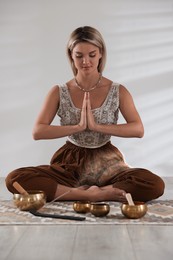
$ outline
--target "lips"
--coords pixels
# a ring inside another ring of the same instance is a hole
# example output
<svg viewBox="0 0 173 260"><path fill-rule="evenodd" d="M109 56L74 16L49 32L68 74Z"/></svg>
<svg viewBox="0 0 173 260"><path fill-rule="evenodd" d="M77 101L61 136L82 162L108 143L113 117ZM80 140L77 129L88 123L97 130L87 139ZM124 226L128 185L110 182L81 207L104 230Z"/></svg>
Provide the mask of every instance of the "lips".
<svg viewBox="0 0 173 260"><path fill-rule="evenodd" d="M84 69L89 69L91 67L81 67Z"/></svg>

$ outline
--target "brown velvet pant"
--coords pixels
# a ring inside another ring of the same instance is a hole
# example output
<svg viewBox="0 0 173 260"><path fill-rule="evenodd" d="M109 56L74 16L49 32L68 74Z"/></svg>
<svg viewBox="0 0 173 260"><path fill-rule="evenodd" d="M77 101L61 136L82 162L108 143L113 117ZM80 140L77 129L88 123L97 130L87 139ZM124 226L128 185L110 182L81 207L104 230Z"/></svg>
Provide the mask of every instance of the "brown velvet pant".
<svg viewBox="0 0 173 260"><path fill-rule="evenodd" d="M83 185L95 185L100 186L112 185L117 188L122 189L131 194L134 200L139 201L144 201L144 202L158 198L163 194L165 185L161 178L148 170L140 168L130 168L124 161L123 156L119 150L109 142L105 145L99 148L92 149L79 147L67 142L64 146L59 149L54 155L51 160L50 165L44 165L20 168L9 173L6 179L6 185L9 191L13 193L17 192L13 186L13 182L17 181L27 190L42 190L46 193L48 202L54 198L58 183L70 187L77 187Z"/></svg>

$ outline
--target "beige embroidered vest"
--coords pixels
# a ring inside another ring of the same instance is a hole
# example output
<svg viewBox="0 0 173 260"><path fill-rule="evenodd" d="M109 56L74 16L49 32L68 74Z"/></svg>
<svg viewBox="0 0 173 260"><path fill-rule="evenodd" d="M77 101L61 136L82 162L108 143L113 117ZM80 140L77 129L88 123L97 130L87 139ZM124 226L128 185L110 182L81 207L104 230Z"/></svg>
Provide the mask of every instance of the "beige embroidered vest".
<svg viewBox="0 0 173 260"><path fill-rule="evenodd" d="M119 108L119 84L113 83L106 98L102 105L98 108L92 110L93 115L97 124L117 124ZM60 125L75 125L79 123L80 119L81 109L75 107L72 101L68 88L66 84L59 87L60 91L60 102L57 114L60 118ZM68 140L72 143L76 145L81 147L92 148L97 148L102 146L110 140L111 136L106 134L101 133L92 131L87 128L85 131L75 134L68 136Z"/></svg>

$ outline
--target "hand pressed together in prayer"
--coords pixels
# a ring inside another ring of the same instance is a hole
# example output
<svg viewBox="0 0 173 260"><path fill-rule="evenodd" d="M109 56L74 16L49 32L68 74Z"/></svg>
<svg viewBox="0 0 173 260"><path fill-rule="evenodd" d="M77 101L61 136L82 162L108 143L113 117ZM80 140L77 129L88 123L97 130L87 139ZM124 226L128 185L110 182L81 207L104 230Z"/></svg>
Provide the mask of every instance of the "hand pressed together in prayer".
<svg viewBox="0 0 173 260"><path fill-rule="evenodd" d="M82 103L81 118L79 124L79 126L83 129L81 130L85 130L87 128L91 130L95 130L96 132L96 127L97 125L94 119L94 117L92 113L91 108L90 94L89 92L85 92L84 94L83 105Z"/></svg>

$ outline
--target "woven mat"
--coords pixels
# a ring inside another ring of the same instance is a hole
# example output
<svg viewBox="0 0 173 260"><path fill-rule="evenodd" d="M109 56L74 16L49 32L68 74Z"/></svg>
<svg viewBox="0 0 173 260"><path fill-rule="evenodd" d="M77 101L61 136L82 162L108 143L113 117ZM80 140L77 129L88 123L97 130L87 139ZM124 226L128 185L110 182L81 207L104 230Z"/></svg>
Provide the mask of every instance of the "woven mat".
<svg viewBox="0 0 173 260"><path fill-rule="evenodd" d="M109 202L110 206L110 210L109 214L105 217L96 217L89 213L85 214L81 214L75 213L72 206L74 204L71 202L56 202L50 205L44 206L41 211L45 213L54 214L68 215L73 216L81 216L87 218L83 221L79 221L69 220L50 218L39 217L35 216L29 212L21 211L14 206L13 201L2 200L4 201L0 201L0 225L46 225L69 224L78 224L83 225L88 224L92 225L101 224L112 224L116 225L121 224L130 224L165 225L173 225L173 200L155 200L148 203L147 202L148 210L147 214L143 217L139 219L128 219L123 216L120 208L121 204L117 202Z"/></svg>

